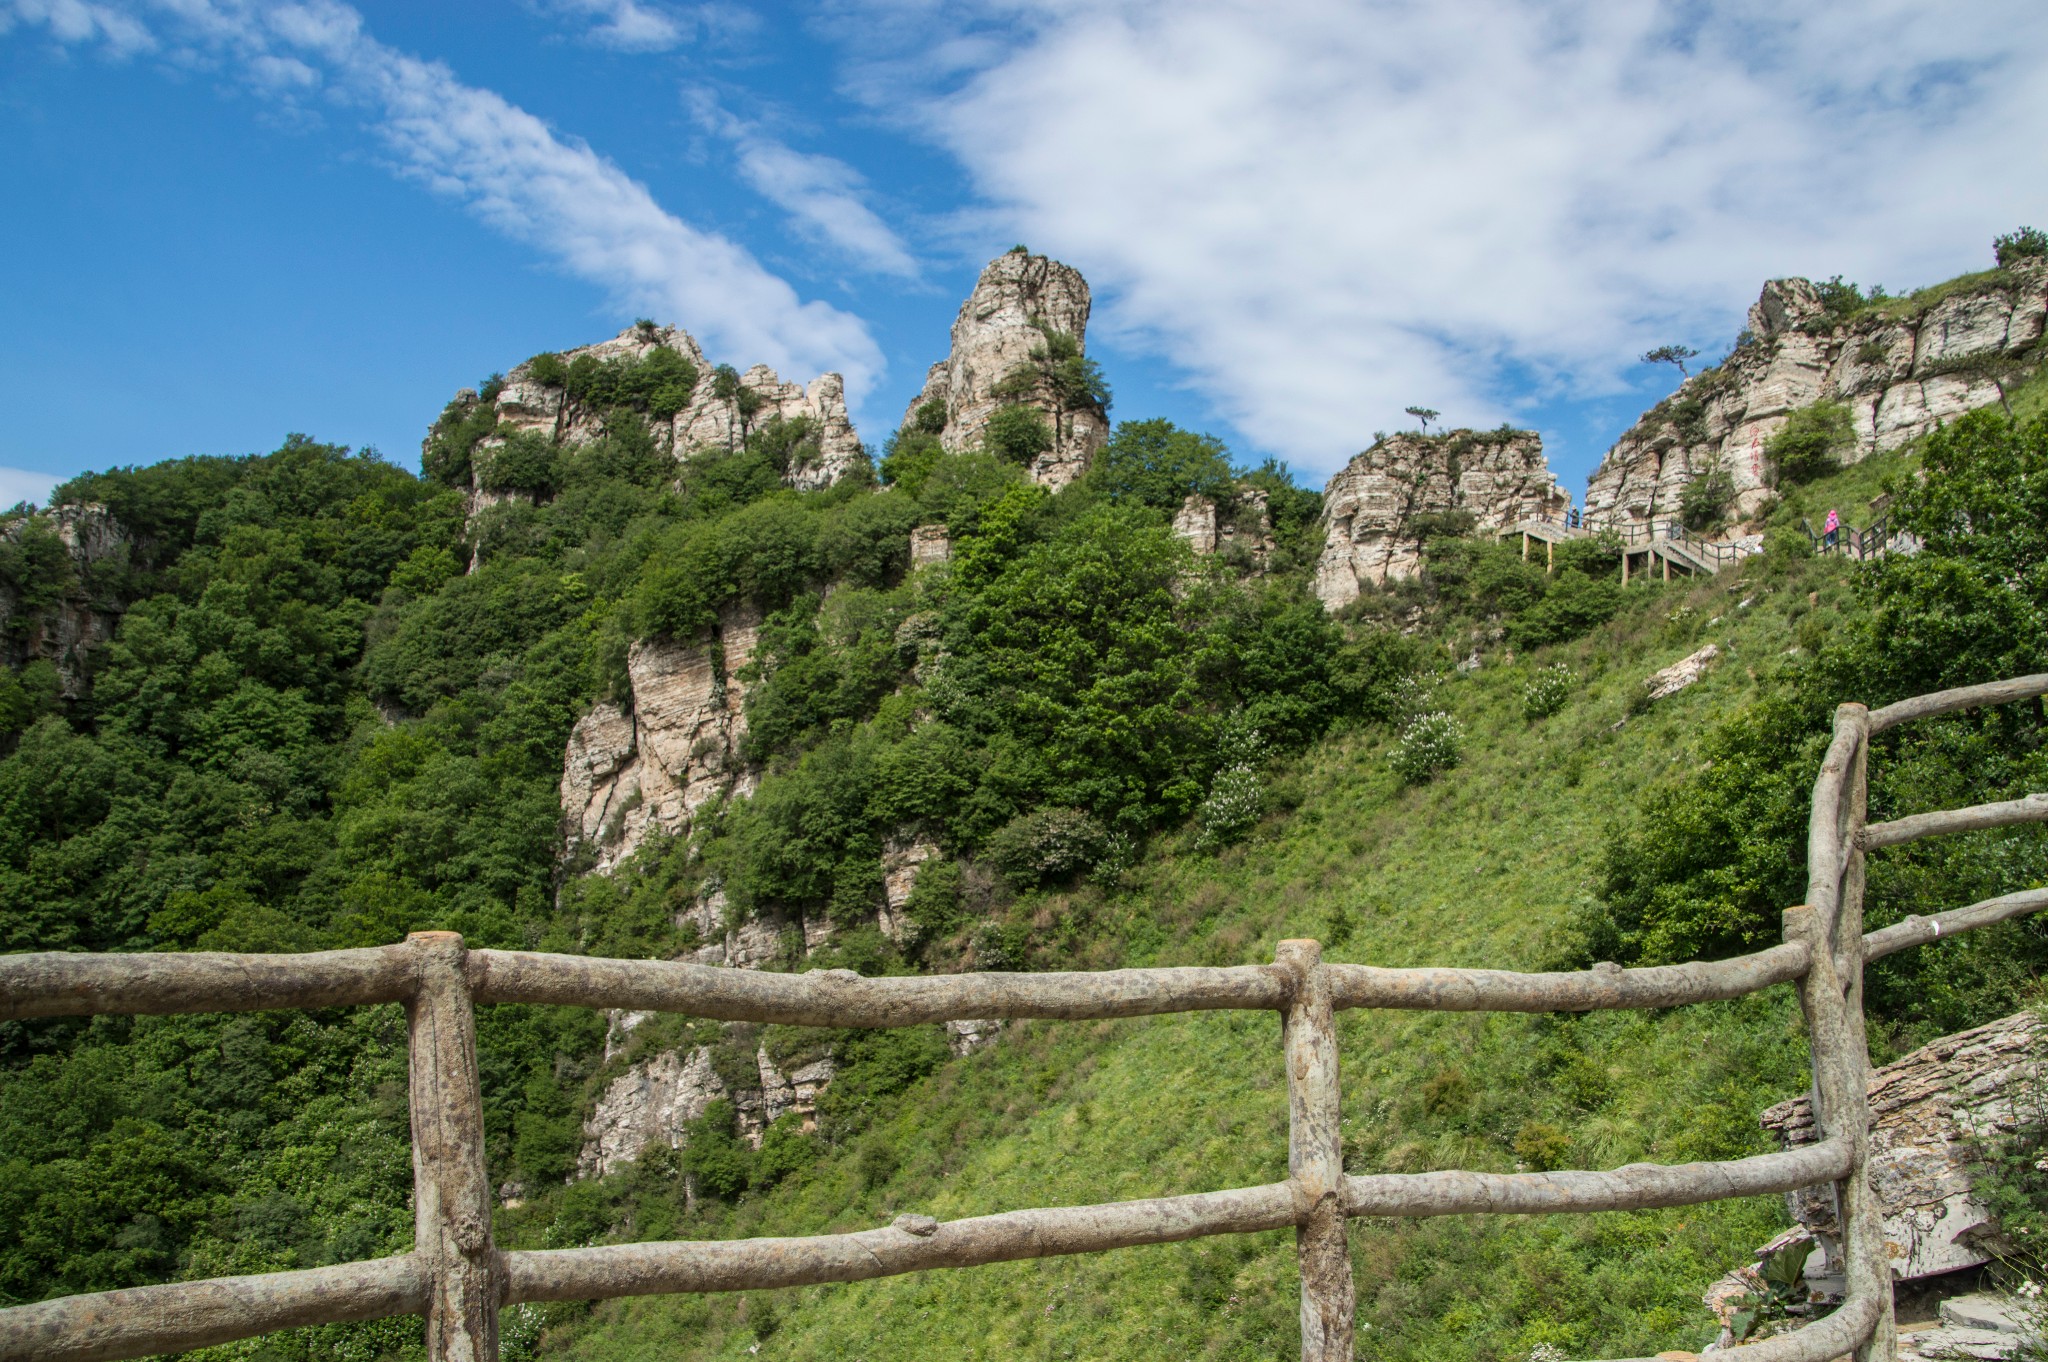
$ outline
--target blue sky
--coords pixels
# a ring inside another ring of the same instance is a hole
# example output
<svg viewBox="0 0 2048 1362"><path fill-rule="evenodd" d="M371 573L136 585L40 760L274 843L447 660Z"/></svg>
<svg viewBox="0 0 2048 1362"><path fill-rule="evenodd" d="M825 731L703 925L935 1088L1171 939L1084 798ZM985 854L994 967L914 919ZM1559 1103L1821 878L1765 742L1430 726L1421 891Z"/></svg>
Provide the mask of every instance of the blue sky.
<svg viewBox="0 0 2048 1362"><path fill-rule="evenodd" d="M1278 455L1315 483L1418 403L1461 425L1534 425L1575 493L1614 436L1673 382L1631 358L1665 340L1720 354L1765 277L1838 274L1899 289L1988 265L1990 236L2048 215L2048 10L2031 0L1965 5L1470 1L1449 4L1124 0L845 0L805 7L586 0L417 5L164 0L0 0L0 398L0 504L88 467L271 448L293 430L414 462L423 429L454 390L539 351L600 339L643 314L686 327L721 361L772 363L787 379L843 371L863 437L879 444L919 385L982 261L1020 240L1080 267L1097 292L1089 347L1109 371L1119 418L1161 415L1223 435L1243 460Z"/></svg>

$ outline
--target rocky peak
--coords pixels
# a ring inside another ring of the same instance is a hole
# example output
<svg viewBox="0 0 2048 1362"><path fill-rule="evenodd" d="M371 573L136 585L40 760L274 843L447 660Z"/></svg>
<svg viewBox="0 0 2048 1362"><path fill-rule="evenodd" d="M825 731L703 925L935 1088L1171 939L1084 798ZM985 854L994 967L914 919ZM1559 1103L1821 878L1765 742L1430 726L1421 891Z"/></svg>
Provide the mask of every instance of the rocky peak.
<svg viewBox="0 0 2048 1362"><path fill-rule="evenodd" d="M575 383L562 381L582 359L601 364L641 364L658 351L669 351L684 361L694 382L684 390L666 394L645 413L657 440L683 462L704 449L730 449L772 419L808 419L816 432L815 453L787 471L786 482L802 491L831 486L859 463L864 452L847 412L842 376L827 372L806 385L783 381L765 364L748 368L729 389L718 383L715 369L692 336L676 327L634 325L610 339L515 364L493 397L496 426L477 446L480 459L514 433L538 432L565 446L586 443L601 437L608 404L575 395ZM478 506L508 499L505 493L478 492ZM467 389L457 396L457 405L471 405L483 399Z"/></svg>
<svg viewBox="0 0 2048 1362"><path fill-rule="evenodd" d="M1410 577L1420 569L1423 539L1434 528L1466 533L1497 533L1528 517L1562 517L1571 501L1549 468L1537 433L1505 427L1491 431L1456 430L1436 435L1403 433L1381 440L1358 455L1326 485L1324 503L1325 546L1317 566L1316 593L1327 609L1334 610L1358 598L1362 585Z"/></svg>
<svg viewBox="0 0 2048 1362"><path fill-rule="evenodd" d="M0 518L0 541L29 559L23 570L33 576L53 571L62 578L52 603L25 605L14 587L0 579L0 662L15 668L40 660L54 664L65 696L75 699L86 689L86 653L112 638L119 607L95 589L95 578L127 561L133 545L128 533L103 505L67 504ZM37 540L54 561L37 564Z"/></svg>
<svg viewBox="0 0 2048 1362"><path fill-rule="evenodd" d="M1677 516L1686 484L1717 469L1729 475L1737 515L1752 515L1769 500L1772 477L1765 448L1793 411L1822 401L1842 403L1849 411L1855 438L1844 457L1850 462L1901 446L1966 411L2002 402L2008 390L2043 360L2044 316L2048 316L2048 261L2027 258L2004 268L1838 316L1829 311L1820 288L1800 277L1769 281L1748 313L1748 337L1721 364L1688 378L1671 397L1657 404L1617 441L1589 482L1585 508L1588 525L1625 525Z"/></svg>
<svg viewBox="0 0 2048 1362"><path fill-rule="evenodd" d="M1056 490L1077 478L1109 434L1106 413L1061 382L1050 347L1069 337L1078 356L1084 344L1091 303L1088 285L1078 270L1050 258L1015 250L986 265L953 324L948 358L930 368L925 385L906 412L905 425L917 424L924 409L944 412L944 424L937 432L947 450L969 449L979 444L995 411L1012 404L1033 408L1045 418L1053 440L1031 466L1033 480Z"/></svg>
<svg viewBox="0 0 2048 1362"><path fill-rule="evenodd" d="M711 637L693 641L647 640L635 643L628 653L631 711L609 702L596 704L573 728L566 747L560 793L569 847L586 849L600 871L610 871L640 847L652 828L686 837L700 808L732 796L750 794L756 774L740 760L739 747L745 732L745 687L736 674L753 658L760 622L756 612L738 608L728 611Z"/></svg>
<svg viewBox="0 0 2048 1362"><path fill-rule="evenodd" d="M1747 326L1754 335L1772 338L1786 331L1803 328L1825 317L1827 311L1816 286L1804 278L1792 277L1765 282L1757 302L1747 312Z"/></svg>

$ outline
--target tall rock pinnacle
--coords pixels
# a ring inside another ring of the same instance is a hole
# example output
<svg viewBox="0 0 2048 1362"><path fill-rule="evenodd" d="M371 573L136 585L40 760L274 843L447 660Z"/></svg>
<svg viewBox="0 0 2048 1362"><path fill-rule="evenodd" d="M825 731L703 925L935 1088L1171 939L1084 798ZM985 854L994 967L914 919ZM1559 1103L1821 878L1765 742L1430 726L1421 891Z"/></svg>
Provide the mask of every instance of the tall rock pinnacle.
<svg viewBox="0 0 2048 1362"><path fill-rule="evenodd" d="M948 450L970 449L982 443L992 417L1002 408L1019 405L1036 411L1048 425L1049 446L1030 460L1033 480L1056 490L1079 476L1108 435L1107 411L1076 382L1091 304L1087 281L1071 266L1018 249L999 257L986 266L952 326L949 358L931 367L924 387L906 412L905 425L922 422L931 429L942 411L941 441Z"/></svg>

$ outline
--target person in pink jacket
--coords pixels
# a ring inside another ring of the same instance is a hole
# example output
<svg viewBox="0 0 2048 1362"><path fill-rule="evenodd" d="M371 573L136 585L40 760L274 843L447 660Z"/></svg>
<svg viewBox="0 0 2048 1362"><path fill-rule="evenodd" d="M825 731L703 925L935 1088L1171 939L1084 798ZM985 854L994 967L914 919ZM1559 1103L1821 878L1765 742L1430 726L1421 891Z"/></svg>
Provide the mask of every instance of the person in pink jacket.
<svg viewBox="0 0 2048 1362"><path fill-rule="evenodd" d="M1823 528L1823 538L1825 547L1830 550L1836 547L1838 539L1840 524L1839 516L1836 509L1832 508L1828 511Z"/></svg>

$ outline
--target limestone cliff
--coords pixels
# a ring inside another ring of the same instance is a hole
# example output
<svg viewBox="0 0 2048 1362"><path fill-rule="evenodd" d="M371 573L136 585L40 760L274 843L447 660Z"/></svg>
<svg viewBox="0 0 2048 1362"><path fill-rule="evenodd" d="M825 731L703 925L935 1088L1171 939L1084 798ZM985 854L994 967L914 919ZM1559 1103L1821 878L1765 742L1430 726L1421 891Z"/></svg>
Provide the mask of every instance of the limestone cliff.
<svg viewBox="0 0 2048 1362"><path fill-rule="evenodd" d="M970 449L980 443L993 413L1013 403L1033 408L1047 420L1052 444L1030 466L1033 480L1055 490L1078 478L1109 433L1106 411L1077 391L1054 349L1070 338L1078 362L1091 309L1089 286L1078 271L1062 263L1018 250L1005 254L986 266L952 326L949 357L931 368L923 388L906 413L905 424L912 424L930 403L945 414L939 438L948 450Z"/></svg>
<svg viewBox="0 0 2048 1362"><path fill-rule="evenodd" d="M1872 1072L1868 1090L1872 1116L1870 1166L1896 1278L1912 1279L1990 1262L2000 1249L1993 1217L1972 1193L1972 1167L1983 1141L2010 1133L2036 1109L2041 1059L2048 1035L2039 1016L2026 1011L1934 1042ZM1825 1259L1808 1266L1808 1274L1840 1272L1840 1230L1830 1188L1811 1188L1787 1194L1794 1217L1817 1236ZM1817 1137L1808 1098L1802 1097L1776 1105L1762 1115L1762 1125L1790 1148L1812 1143Z"/></svg>
<svg viewBox="0 0 2048 1362"><path fill-rule="evenodd" d="M1692 377L1619 439L1588 483L1585 518L1589 525L1620 525L1676 515L1686 483L1718 466L1732 477L1740 513L1751 513L1767 499L1770 475L1764 448L1792 410L1825 400L1849 406L1856 437L1849 461L1898 447L1960 413L2001 401L2014 379L2040 361L2048 292L2048 261L2032 259L1833 319L1817 286L1797 278L1770 281L1749 313L1747 337L1722 364Z"/></svg>
<svg viewBox="0 0 2048 1362"><path fill-rule="evenodd" d="M635 643L628 654L632 712L601 702L575 724L567 745L560 787L568 844L589 849L599 870L609 871L640 847L652 827L687 836L696 811L715 801L752 792L756 777L739 759L739 743L745 732L745 686L735 675L753 658L760 621L755 611L730 609L709 638L685 643L656 640Z"/></svg>
<svg viewBox="0 0 2048 1362"><path fill-rule="evenodd" d="M1404 433L1381 440L1352 459L1325 487L1323 517L1325 544L1316 571L1316 594L1331 611L1357 599L1362 585L1409 577L1420 569L1426 517L1439 517L1439 524L1466 533L1496 533L1527 517L1561 517L1571 502L1547 465L1538 434L1504 427L1494 431L1459 430L1432 436Z"/></svg>
<svg viewBox="0 0 2048 1362"><path fill-rule="evenodd" d="M786 480L801 491L833 485L862 461L863 449L848 414L841 375L827 372L806 385L783 381L766 365L756 365L739 375L737 391L720 392L712 366L695 340L679 328L636 325L605 341L560 352L551 358L564 371L584 357L600 362L639 362L663 348L687 361L697 381L673 414L650 414L650 424L658 441L681 461L704 449L730 449L749 432L779 417L787 420L808 419L815 433L815 447L803 450L804 459L787 470ZM534 431L568 446L595 440L603 433L604 407L573 397L567 384L549 381L531 359L512 368L492 398L496 420L494 430L476 446L481 460L510 434ZM509 498L507 493L476 492L477 508ZM479 395L465 391L456 401L481 402Z"/></svg>
<svg viewBox="0 0 2048 1362"><path fill-rule="evenodd" d="M86 687L87 652L111 639L118 617L118 606L104 587L127 564L132 546L129 534L102 505L57 505L47 510L0 519L0 542L19 562L18 573L0 574L0 662L16 668L38 660L53 663L66 698L78 698ZM34 583L25 598L23 584Z"/></svg>
<svg viewBox="0 0 2048 1362"><path fill-rule="evenodd" d="M796 1112L807 1130L811 1128L818 1095L837 1071L829 1054L797 1056L786 1072L771 1057L765 1044L757 1044L747 1071L722 1074L711 1046L665 1051L630 1066L607 1086L584 1125L577 1176L604 1176L635 1160L656 1143L676 1149L686 1143L687 1125L702 1116L713 1101L732 1101L740 1135L757 1147L767 1126L788 1112Z"/></svg>

